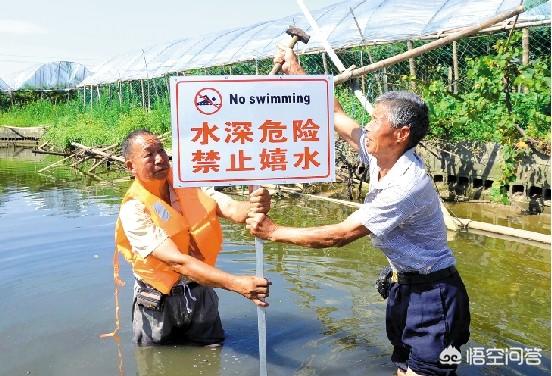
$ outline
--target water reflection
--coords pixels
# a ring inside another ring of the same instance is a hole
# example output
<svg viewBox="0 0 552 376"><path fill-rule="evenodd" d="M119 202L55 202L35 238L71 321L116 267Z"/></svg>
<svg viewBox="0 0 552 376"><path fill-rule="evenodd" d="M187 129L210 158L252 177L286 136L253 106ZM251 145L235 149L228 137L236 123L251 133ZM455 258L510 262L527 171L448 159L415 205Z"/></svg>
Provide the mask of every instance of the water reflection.
<svg viewBox="0 0 552 376"><path fill-rule="evenodd" d="M137 347L134 351L136 361L137 375L142 376L201 375L205 373L212 375L218 374L222 375L224 370L221 366L221 348L187 347L147 347L141 348ZM214 372L219 369L219 373Z"/></svg>

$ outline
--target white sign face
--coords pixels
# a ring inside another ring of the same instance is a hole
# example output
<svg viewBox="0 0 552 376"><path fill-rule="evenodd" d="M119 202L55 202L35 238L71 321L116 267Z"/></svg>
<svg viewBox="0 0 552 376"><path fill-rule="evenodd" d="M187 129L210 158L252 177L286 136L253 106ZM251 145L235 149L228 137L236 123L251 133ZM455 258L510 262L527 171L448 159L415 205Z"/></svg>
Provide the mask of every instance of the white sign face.
<svg viewBox="0 0 552 376"><path fill-rule="evenodd" d="M314 182L327 182L335 180L333 113L333 76L321 76L293 75L288 76L177 76L170 79L173 159L173 182L176 187L279 184Z"/></svg>

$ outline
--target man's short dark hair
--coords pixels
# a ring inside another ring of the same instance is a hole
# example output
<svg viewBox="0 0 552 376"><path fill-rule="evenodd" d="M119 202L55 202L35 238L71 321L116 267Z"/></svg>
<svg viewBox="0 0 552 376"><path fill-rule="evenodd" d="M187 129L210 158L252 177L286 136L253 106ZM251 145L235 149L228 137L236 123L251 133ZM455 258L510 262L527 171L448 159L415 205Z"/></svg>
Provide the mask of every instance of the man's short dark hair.
<svg viewBox="0 0 552 376"><path fill-rule="evenodd" d="M414 148L427 133L429 128L429 121L428 108L425 102L417 95L411 92L403 91L390 91L381 95L376 99L375 104L382 104L386 106L388 120L394 128L399 128L403 126L408 126L410 130L409 142L406 149Z"/></svg>
<svg viewBox="0 0 552 376"><path fill-rule="evenodd" d="M121 152L124 159L128 160L130 156L131 150L132 145L135 139L140 136L144 136L148 135L151 136L155 136L155 134L154 134L148 130L144 129L138 129L140 130L135 130L131 132L127 135L123 141L121 148Z"/></svg>

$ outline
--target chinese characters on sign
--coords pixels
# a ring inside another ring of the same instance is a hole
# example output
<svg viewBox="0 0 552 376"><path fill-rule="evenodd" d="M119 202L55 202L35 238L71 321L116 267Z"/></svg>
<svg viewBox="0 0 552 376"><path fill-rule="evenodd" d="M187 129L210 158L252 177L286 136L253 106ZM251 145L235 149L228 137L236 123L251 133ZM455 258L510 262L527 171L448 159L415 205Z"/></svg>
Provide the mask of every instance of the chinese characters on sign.
<svg viewBox="0 0 552 376"><path fill-rule="evenodd" d="M197 77L172 77L171 82L171 105L173 132L173 166L175 184L180 187L211 185L285 183L334 181L333 101L333 84L329 76L269 76Z"/></svg>

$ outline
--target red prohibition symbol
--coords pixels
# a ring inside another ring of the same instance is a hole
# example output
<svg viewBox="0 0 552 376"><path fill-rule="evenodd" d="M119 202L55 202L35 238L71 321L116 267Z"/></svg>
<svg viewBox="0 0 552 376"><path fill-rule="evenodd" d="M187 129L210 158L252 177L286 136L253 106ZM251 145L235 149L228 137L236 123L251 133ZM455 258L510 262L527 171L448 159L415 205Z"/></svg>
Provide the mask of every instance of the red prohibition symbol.
<svg viewBox="0 0 552 376"><path fill-rule="evenodd" d="M219 111L222 107L222 96L216 89L212 88L201 88L196 94L194 98L194 103L197 110L201 113L206 115L210 115L214 114Z"/></svg>

